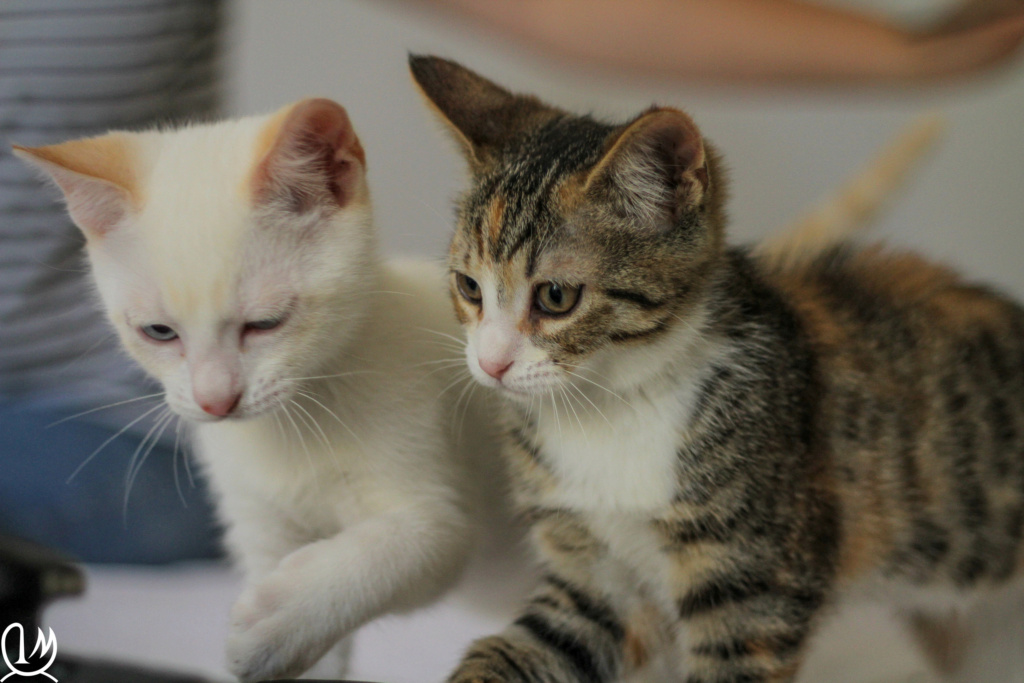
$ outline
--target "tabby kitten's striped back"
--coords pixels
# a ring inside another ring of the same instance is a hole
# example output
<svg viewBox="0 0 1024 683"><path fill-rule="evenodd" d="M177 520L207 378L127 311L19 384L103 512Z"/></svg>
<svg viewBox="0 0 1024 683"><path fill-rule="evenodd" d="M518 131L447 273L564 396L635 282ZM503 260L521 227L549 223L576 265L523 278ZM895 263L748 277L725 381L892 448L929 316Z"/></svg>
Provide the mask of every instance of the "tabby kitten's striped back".
<svg viewBox="0 0 1024 683"><path fill-rule="evenodd" d="M840 246L811 259L765 261L724 243L722 174L715 154L686 113L655 107L623 125L609 125L511 93L450 61L414 56L412 74L461 144L472 169L472 183L461 200L449 260L455 308L467 331L467 362L475 378L506 396L507 453L518 503L531 522L547 579L504 633L475 643L451 679L455 682L619 681L662 654L676 661L690 683L785 682L796 678L810 639L832 604L853 593L883 591L896 600L949 681L1022 680L1024 670L993 672L984 657L942 646L956 640L929 611L943 595L965 608L961 628L985 616L983 607L1021 593L1021 538L1024 502L1024 312L1016 304L911 255Z"/></svg>

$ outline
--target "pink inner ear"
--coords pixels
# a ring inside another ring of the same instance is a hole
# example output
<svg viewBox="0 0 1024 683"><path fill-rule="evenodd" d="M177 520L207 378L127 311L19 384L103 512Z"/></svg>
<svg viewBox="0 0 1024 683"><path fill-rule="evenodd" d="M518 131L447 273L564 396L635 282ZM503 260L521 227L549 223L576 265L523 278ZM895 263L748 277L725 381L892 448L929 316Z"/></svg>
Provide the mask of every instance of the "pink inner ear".
<svg viewBox="0 0 1024 683"><path fill-rule="evenodd" d="M68 184L57 180L66 195L69 214L74 222L88 235L103 236L117 226L125 217L129 203L128 194L116 186L104 181L85 178Z"/></svg>
<svg viewBox="0 0 1024 683"><path fill-rule="evenodd" d="M108 171L112 163L82 164L82 160L107 162L117 158L111 151L110 141L113 135L102 138L71 142L49 147L33 148L14 146L14 151L17 156L45 172L61 189L65 197L69 214L77 226L89 237L101 237L118 226L133 206L133 196L127 188L111 180L107 180L92 173L94 165L97 173ZM83 166L85 170L78 170L77 166Z"/></svg>
<svg viewBox="0 0 1024 683"><path fill-rule="evenodd" d="M290 208L299 212L327 203L342 207L352 199L355 187L365 166L365 155L345 110L334 102L324 99L315 99L300 103L293 108L282 125L271 148L257 168L253 180L254 198L259 202L284 200Z"/></svg>
<svg viewBox="0 0 1024 683"><path fill-rule="evenodd" d="M69 215L77 226L89 237L102 237L115 228L124 219L131 205L131 198L128 191L111 182L75 172L49 162L41 162L40 167L46 170L64 193Z"/></svg>

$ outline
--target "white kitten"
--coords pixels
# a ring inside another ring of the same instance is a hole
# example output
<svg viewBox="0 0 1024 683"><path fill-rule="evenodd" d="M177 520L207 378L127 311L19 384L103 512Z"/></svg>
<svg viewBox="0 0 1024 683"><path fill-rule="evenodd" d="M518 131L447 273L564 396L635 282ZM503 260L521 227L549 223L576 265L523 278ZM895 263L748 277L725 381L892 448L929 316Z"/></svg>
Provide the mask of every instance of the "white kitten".
<svg viewBox="0 0 1024 683"><path fill-rule="evenodd" d="M454 579L468 554L469 538L466 467L447 430L452 415L439 398L456 371L443 337L426 330L456 333L443 275L428 263L382 263L376 251L362 149L343 108L327 100L305 100L276 114L163 132L115 133L48 147L16 149L20 156L48 173L64 192L72 218L83 231L99 293L127 351L164 386L169 407L196 425L198 453L216 489L229 547L246 573L246 586L233 611L228 653L230 670L245 681L295 675L307 669L347 633L382 613L410 608L436 595ZM462 435L463 452L474 441Z"/></svg>

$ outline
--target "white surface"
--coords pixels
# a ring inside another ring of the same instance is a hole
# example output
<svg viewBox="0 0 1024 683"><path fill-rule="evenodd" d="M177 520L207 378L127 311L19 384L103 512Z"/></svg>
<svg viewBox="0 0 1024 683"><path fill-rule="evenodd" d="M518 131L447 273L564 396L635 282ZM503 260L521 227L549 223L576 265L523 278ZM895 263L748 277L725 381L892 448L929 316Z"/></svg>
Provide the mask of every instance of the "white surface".
<svg viewBox="0 0 1024 683"><path fill-rule="evenodd" d="M240 584L233 572L223 565L187 565L169 569L90 568L87 597L54 605L47 611L46 624L54 629L60 653L104 657L204 674L220 681L230 680L223 663L223 645L226 633L226 614ZM493 567L478 567L456 591L434 606L407 616L388 616L368 625L357 635L350 678L389 683L427 683L444 680L471 639L493 633L506 624L526 586L520 572L509 578ZM878 607L860 606L844 610L821 634L800 680L806 683L827 681L831 683L931 683L905 633Z"/></svg>

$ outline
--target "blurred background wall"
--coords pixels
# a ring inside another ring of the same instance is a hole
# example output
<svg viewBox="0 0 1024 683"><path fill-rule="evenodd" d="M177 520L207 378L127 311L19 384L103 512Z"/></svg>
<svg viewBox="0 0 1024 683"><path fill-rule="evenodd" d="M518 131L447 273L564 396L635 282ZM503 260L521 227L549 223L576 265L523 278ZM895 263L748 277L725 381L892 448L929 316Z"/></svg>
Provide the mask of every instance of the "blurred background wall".
<svg viewBox="0 0 1024 683"><path fill-rule="evenodd" d="M748 241L784 225L854 172L896 133L923 111L938 111L947 118L944 139L881 218L876 234L958 265L969 274L992 281L1017 297L1024 297L1024 129L1024 63L1019 58L1009 70L942 87L850 89L755 88L734 86L697 86L676 80L611 73L557 60L413 4L383 0L237 0L232 7L228 60L230 114L265 112L308 95L334 98L348 109L366 149L382 242L389 253L443 254L451 227L452 199L461 187L465 171L455 148L422 103L407 74L406 52L434 53L456 59L513 90L532 92L553 103L610 120L625 119L653 102L686 108L724 155L731 174L733 239ZM913 22L925 22L953 3L947 0L848 0L844 5L872 10Z"/></svg>

